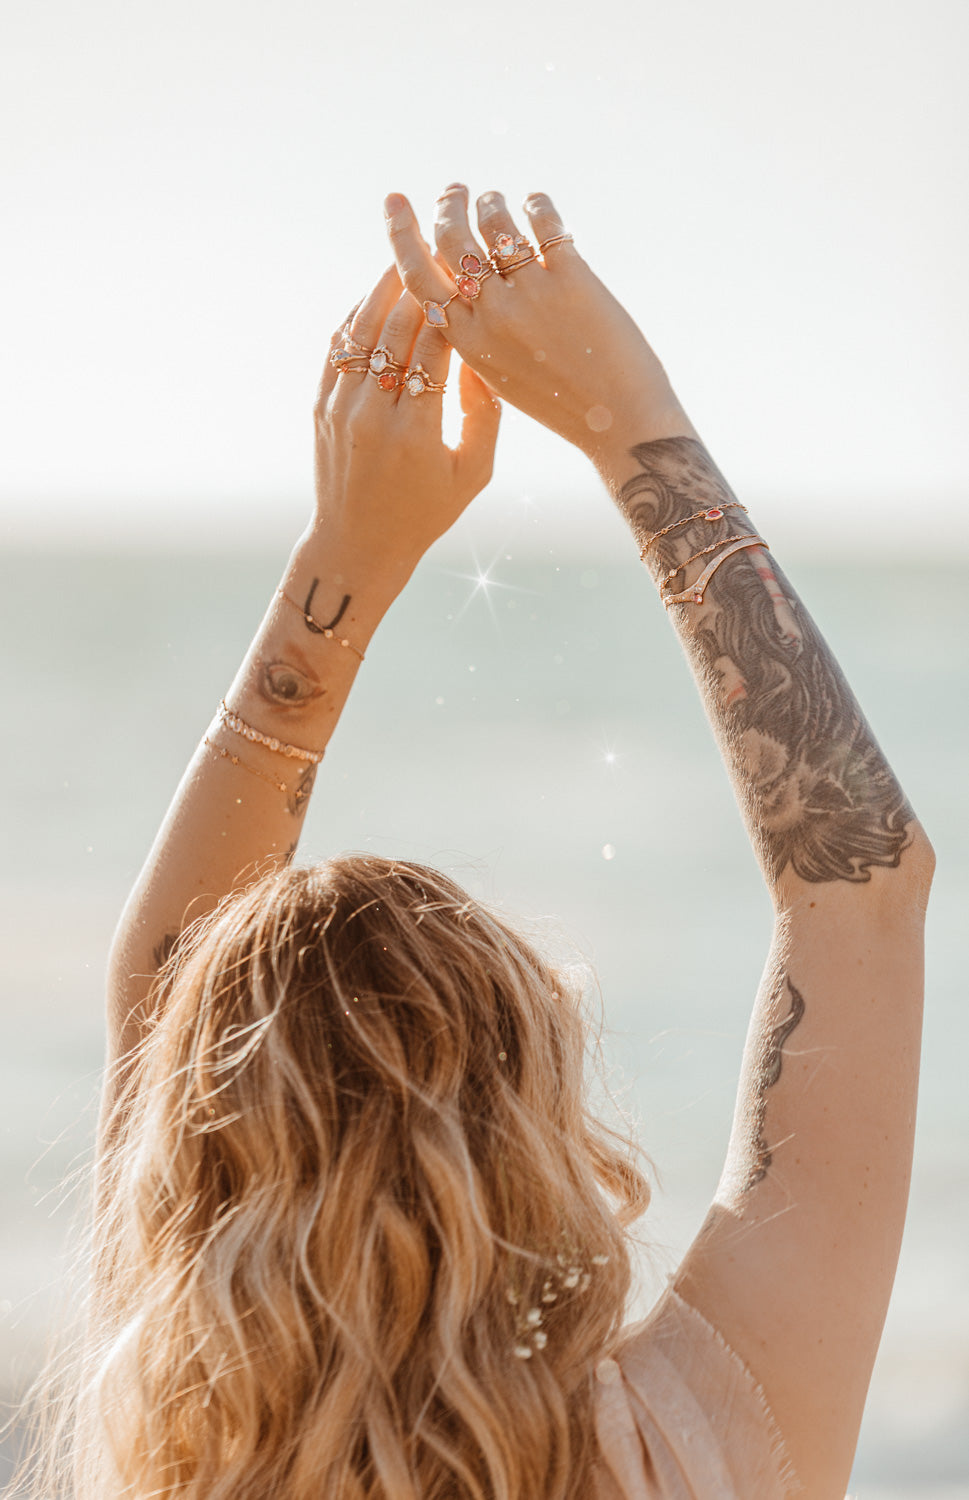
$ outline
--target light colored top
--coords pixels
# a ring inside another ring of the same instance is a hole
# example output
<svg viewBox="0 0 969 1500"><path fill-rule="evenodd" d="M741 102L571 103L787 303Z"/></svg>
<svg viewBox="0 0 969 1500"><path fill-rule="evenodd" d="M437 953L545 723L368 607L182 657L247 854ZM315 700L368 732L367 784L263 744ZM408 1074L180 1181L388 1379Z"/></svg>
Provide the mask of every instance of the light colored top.
<svg viewBox="0 0 969 1500"><path fill-rule="evenodd" d="M595 1421L601 1457L595 1472L594 1500L785 1500L805 1493L793 1470L782 1437L760 1385L715 1328L670 1287L649 1317L627 1331L614 1357L601 1360L596 1366L597 1390Z"/></svg>

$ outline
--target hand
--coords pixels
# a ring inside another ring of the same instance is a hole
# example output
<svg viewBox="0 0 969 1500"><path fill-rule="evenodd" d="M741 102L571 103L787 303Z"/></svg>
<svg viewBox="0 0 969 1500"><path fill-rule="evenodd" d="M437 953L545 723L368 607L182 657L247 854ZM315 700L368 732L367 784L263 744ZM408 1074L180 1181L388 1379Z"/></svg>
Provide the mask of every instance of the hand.
<svg viewBox="0 0 969 1500"><path fill-rule="evenodd" d="M405 581L425 551L451 525L490 478L501 409L484 383L464 365L460 372L460 397L464 418L459 446L453 451L442 440L442 394L431 389L413 396L404 385L404 370L421 367L430 383L445 383L452 349L438 331L425 325L421 308L402 289L396 270L389 269L352 315L348 325L333 336L330 352L346 347L351 354L350 368L340 373L328 359L315 407L317 530L338 543L342 554L358 555L369 574L379 573ZM385 373L384 389L368 368L368 352L380 347L390 352L394 363Z"/></svg>
<svg viewBox="0 0 969 1500"><path fill-rule="evenodd" d="M500 193L486 193L476 204L480 241L469 226L467 188L454 184L438 198L435 221L436 260L422 237L413 210L401 195L390 195L384 207L399 274L408 290L420 305L447 303L445 338L497 393L583 450L599 464L611 450L660 437L695 435L658 360L634 322L584 262L572 242L559 243L512 274L489 275L472 301L454 295L462 257L472 252L487 266L487 252L500 234L519 234ZM566 231L549 198L537 193L525 205L536 245Z"/></svg>

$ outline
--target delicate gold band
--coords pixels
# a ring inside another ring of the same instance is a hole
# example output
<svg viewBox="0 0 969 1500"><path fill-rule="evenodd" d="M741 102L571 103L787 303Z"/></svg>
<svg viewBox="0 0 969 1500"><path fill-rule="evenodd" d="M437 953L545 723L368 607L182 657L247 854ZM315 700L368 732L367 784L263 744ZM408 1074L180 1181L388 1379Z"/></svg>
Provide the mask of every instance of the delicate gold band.
<svg viewBox="0 0 969 1500"><path fill-rule="evenodd" d="M285 795L291 795L293 804L297 807L310 796L312 787L301 782L291 789L287 783L280 781L265 771L252 765L226 748L218 745L205 736L203 742L222 758L228 761L235 767L241 768Z"/></svg>
<svg viewBox="0 0 969 1500"><path fill-rule="evenodd" d="M736 539L724 539L731 544L713 560L691 586L674 595L662 595L663 584L661 587L661 596L666 607L675 604L685 603L702 604L706 589L715 572L729 557L742 550L755 547L768 547L766 541L758 536L749 536ZM675 576L678 569L670 576ZM680 567L686 567L686 562Z"/></svg>
<svg viewBox="0 0 969 1500"><path fill-rule="evenodd" d="M356 655L361 661L365 660L364 653L357 648L348 638L337 636L335 631L332 627L323 625L310 613L293 598L280 587L276 593L303 616L305 622L325 638L336 640L341 647L348 649Z"/></svg>
<svg viewBox="0 0 969 1500"><path fill-rule="evenodd" d="M566 232L547 239L539 244L538 249L539 254L544 255L547 249L558 244L565 243L574 243L574 239L572 234Z"/></svg>
<svg viewBox="0 0 969 1500"><path fill-rule="evenodd" d="M533 250L530 254L524 255L517 259L502 266L499 271L498 274L504 277L512 274L521 268L533 262L538 261L539 257Z"/></svg>
<svg viewBox="0 0 969 1500"><path fill-rule="evenodd" d="M364 346L357 341L353 339L349 331L349 324L343 329L342 336L345 344L351 349L369 359L373 350Z"/></svg>
<svg viewBox="0 0 969 1500"><path fill-rule="evenodd" d="M318 765L324 757L324 752L304 749L264 734L253 727L233 711L229 710L223 698L220 703L220 722L232 732L254 743L261 744L273 752L289 758Z"/></svg>

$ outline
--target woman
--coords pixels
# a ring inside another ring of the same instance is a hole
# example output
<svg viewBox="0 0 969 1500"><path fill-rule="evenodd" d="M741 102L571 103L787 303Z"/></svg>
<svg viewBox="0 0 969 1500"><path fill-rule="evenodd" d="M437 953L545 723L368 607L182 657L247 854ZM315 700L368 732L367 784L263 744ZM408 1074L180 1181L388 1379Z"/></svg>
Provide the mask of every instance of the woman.
<svg viewBox="0 0 969 1500"><path fill-rule="evenodd" d="M334 339L316 407L317 505L250 650L186 773L119 926L109 973L110 1057L99 1150L98 1221L90 1329L76 1433L77 1496L379 1497L383 1500L698 1497L843 1496L896 1263L910 1171L920 1025L923 918L933 854L826 645L705 450L641 332L585 265L547 197L526 203L536 254L496 193L479 200L476 238L464 187L453 184L438 201L433 256L404 198L385 205L396 261ZM776 912L775 935L753 1012L726 1165L710 1214L654 1315L635 1331L621 1326L630 1273L625 1230L646 1206L647 1186L628 1148L589 1118L582 1092L583 1027L567 984L517 934L433 870L366 856L290 868L318 764L376 628L426 550L489 480L499 417L494 391L584 450L615 497L694 670ZM462 438L455 453L441 444L441 394L452 348L461 355Z"/></svg>

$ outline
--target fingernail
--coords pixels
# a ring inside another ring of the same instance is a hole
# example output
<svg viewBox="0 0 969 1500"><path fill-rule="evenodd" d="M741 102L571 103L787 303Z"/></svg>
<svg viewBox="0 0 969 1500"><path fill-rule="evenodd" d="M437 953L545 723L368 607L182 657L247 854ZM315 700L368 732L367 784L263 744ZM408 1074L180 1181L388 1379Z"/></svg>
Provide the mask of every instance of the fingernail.
<svg viewBox="0 0 969 1500"><path fill-rule="evenodd" d="M389 216L400 212L406 207L406 201L400 194L392 193L386 197L384 205L385 214Z"/></svg>
<svg viewBox="0 0 969 1500"><path fill-rule="evenodd" d="M456 181L447 185L444 191L458 190L467 193L468 189L464 183Z"/></svg>

